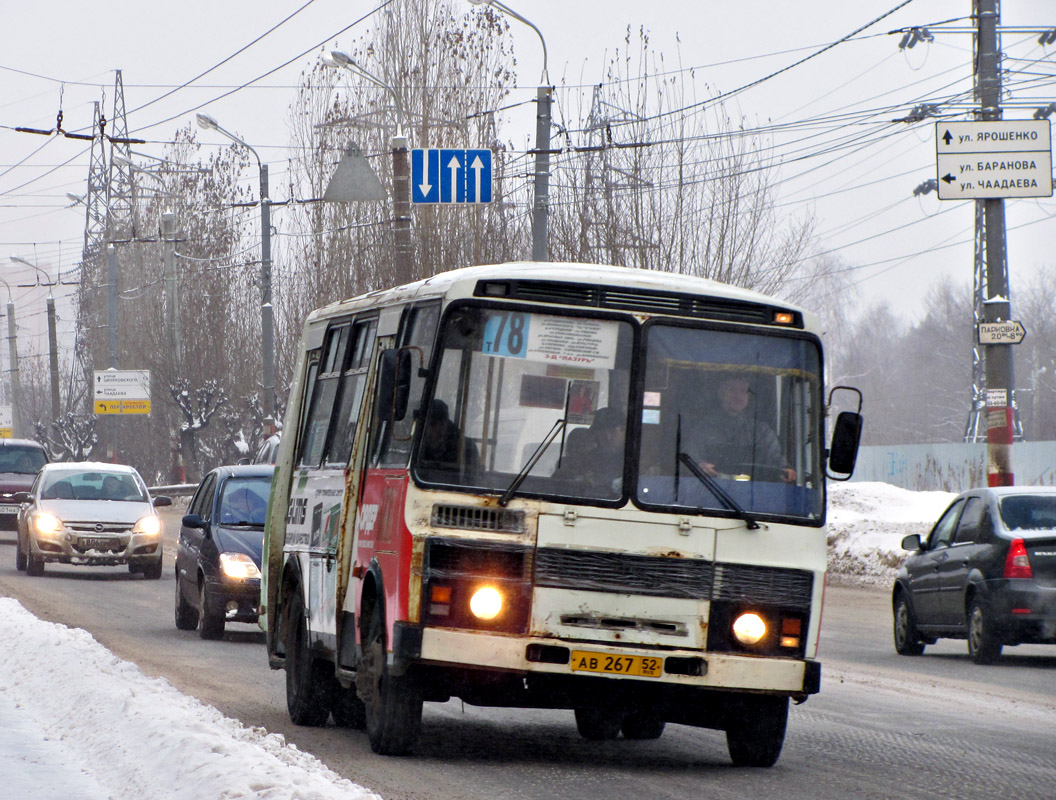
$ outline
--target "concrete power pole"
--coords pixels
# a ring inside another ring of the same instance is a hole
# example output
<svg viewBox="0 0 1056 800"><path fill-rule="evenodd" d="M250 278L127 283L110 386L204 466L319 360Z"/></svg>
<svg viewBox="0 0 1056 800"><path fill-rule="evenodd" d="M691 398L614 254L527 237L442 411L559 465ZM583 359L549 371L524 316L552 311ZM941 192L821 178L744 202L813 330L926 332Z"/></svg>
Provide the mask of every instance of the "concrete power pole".
<svg viewBox="0 0 1056 800"><path fill-rule="evenodd" d="M12 428L13 437L17 438L23 434L19 409L21 398L21 391L17 349L17 332L14 301L9 300L6 307L8 331L8 342L10 365L11 388Z"/></svg>
<svg viewBox="0 0 1056 800"><path fill-rule="evenodd" d="M990 486L1014 485L1012 456L1015 425L1015 410L1012 351L1011 344L986 344L985 349L986 411L988 482ZM975 0L977 68L977 91L980 104L979 116L982 121L1000 120L1002 116L1001 101L1002 86L998 27L1000 19L999 0ZM985 229L986 279L983 315L985 323L1010 320L1010 309L1004 200L998 198L975 201L983 204L983 221Z"/></svg>
<svg viewBox="0 0 1056 800"><path fill-rule="evenodd" d="M53 423L58 420L61 412L60 403L57 333L55 303L54 298L50 292L46 302L47 308L48 332L50 356L50 379L51 401L51 414Z"/></svg>
<svg viewBox="0 0 1056 800"><path fill-rule="evenodd" d="M164 255L166 278L166 309L167 337L169 349L173 357L174 374L178 376L181 357L181 345L177 277L175 263L175 214L170 211L162 212L161 221L162 238L165 243Z"/></svg>

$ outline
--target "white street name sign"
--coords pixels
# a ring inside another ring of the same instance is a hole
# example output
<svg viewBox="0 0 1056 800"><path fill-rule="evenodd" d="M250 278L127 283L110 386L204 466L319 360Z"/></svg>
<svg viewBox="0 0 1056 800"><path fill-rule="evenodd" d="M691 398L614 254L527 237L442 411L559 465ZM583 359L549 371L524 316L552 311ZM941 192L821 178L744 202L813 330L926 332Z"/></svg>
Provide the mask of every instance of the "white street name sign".
<svg viewBox="0 0 1056 800"><path fill-rule="evenodd" d="M1053 193L1050 122L1046 119L1038 120L1003 120L968 122L936 122L937 175L939 199L994 199L1024 197L1051 197Z"/></svg>

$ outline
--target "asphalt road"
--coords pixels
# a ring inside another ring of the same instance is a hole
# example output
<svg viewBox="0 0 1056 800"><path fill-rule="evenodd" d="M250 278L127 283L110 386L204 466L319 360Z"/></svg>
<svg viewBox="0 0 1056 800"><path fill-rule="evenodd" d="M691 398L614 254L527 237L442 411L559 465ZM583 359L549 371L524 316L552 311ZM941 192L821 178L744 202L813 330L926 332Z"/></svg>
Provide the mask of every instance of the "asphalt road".
<svg viewBox="0 0 1056 800"><path fill-rule="evenodd" d="M268 670L261 632L255 626L231 625L223 641L207 642L174 628L172 546L170 542L162 581L131 577L125 568L86 568L49 565L43 577L30 578L14 570L14 535L0 533L0 595L15 597L38 617L85 629L114 653L250 726L262 726L315 755L340 774L392 800L509 798L513 800L662 800L666 798L951 798L1053 798L1056 790L1056 648L1035 646L1012 647L998 664L983 667L969 662L963 642L939 642L919 658L898 657L891 644L889 603L883 590L831 586L827 589L822 644L822 692L791 711L785 747L777 766L766 771L731 768L722 733L671 725L658 741L589 742L579 738L571 712L475 708L456 701L426 705L420 742L413 757L387 758L372 754L364 733L335 728L311 729L294 727L285 715L284 674Z"/></svg>

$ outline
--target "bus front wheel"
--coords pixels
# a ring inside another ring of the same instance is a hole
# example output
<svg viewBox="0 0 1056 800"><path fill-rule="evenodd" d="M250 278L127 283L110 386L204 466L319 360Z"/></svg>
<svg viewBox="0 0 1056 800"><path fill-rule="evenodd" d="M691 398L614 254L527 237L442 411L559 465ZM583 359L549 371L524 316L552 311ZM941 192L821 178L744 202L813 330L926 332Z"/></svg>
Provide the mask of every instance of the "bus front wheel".
<svg viewBox="0 0 1056 800"><path fill-rule="evenodd" d="M734 765L741 767L772 767L777 761L781 752L786 731L788 712L788 699L781 697L759 696L746 696L739 701L736 708L731 710L726 730L728 750Z"/></svg>
<svg viewBox="0 0 1056 800"><path fill-rule="evenodd" d="M385 618L382 603L377 601L372 610L362 657L357 667L357 688L365 706L365 726L373 752L384 755L404 755L411 751L418 738L424 701L412 675L394 676L387 663Z"/></svg>

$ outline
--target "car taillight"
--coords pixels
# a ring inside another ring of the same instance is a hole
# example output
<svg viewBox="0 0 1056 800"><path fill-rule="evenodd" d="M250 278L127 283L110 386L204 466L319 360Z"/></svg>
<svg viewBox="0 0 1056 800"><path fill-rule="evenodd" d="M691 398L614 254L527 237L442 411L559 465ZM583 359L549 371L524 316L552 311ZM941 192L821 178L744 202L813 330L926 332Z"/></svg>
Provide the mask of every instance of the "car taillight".
<svg viewBox="0 0 1056 800"><path fill-rule="evenodd" d="M1023 539L1016 539L1011 542L1005 563L1004 578L1033 578L1033 573Z"/></svg>

